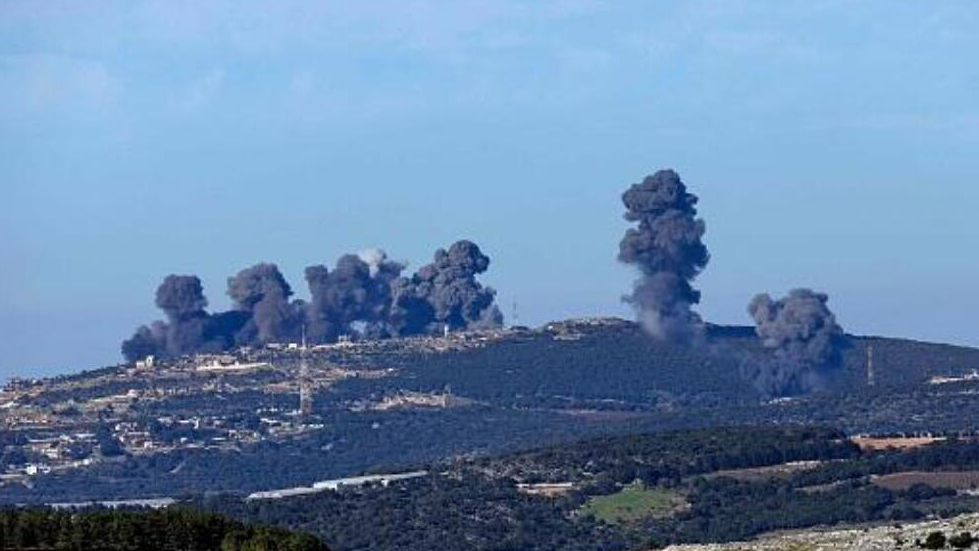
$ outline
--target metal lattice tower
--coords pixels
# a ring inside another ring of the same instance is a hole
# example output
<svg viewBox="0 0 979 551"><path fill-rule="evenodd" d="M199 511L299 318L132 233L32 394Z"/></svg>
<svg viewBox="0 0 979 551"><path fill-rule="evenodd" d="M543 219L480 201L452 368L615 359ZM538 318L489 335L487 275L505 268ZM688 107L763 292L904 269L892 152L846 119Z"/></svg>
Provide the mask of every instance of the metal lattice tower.
<svg viewBox="0 0 979 551"><path fill-rule="evenodd" d="M305 333L305 327L303 327L302 334L302 342L300 352L299 387L299 413L303 415L308 415L312 413L313 400L312 391L312 384L306 356L307 347Z"/></svg>

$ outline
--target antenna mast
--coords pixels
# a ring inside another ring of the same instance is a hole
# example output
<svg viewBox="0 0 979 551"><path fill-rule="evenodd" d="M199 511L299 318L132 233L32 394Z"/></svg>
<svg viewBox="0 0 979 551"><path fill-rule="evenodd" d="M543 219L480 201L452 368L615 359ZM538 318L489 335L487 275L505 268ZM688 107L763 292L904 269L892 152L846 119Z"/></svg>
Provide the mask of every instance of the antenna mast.
<svg viewBox="0 0 979 551"><path fill-rule="evenodd" d="M302 337L300 353L299 386L299 413L305 416L312 413L312 397L311 380L306 355L307 348L305 330L305 324L302 327Z"/></svg>

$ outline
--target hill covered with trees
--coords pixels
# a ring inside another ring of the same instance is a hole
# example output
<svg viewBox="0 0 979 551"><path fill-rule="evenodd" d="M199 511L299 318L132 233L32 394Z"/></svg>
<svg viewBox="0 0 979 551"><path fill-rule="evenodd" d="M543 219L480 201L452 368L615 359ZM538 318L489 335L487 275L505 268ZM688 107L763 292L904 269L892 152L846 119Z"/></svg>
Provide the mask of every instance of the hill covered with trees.
<svg viewBox="0 0 979 551"><path fill-rule="evenodd" d="M246 501L230 496L198 499L194 505L242 519L301 529L321 535L333 548L344 551L419 551L428 549L501 551L588 550L621 551L656 548L671 543L722 542L740 540L774 530L885 521L908 521L932 515L951 516L976 509L979 498L950 488L919 483L900 490L879 482L878 474L915 470L967 473L979 469L975 441L951 440L909 450L864 451L838 431L815 427L725 427L597 439L432 467L428 476L383 486L353 487L303 497Z"/></svg>
<svg viewBox="0 0 979 551"><path fill-rule="evenodd" d="M17 408L4 414L46 417L49 429L36 423L0 434L4 448L0 461L14 466L43 456L23 452L31 440L55 440L78 433L104 434L111 427L120 440L134 434L153 447L127 447L109 460L32 477L25 483L4 483L0 503L29 503L169 497L213 491L243 494L366 473L406 469L459 456L498 454L542 445L645 432L739 424L833 425L846 433L953 432L974 430L979 413L979 380L966 378L946 384L928 384L932 376L965 376L979 365L979 349L878 337L847 336L835 372L821 392L774 399L759 392L742 374L745 364L771 359L752 328L710 326L705 341L684 347L652 340L636 323L613 319L555 322L540 328L457 335L450 338L396 339L311 350L306 356L310 371L324 381L314 388L313 410L306 417L296 417L299 353L285 349L242 352L241 361L263 362L269 367L248 372L214 372L198 369L199 358L188 357L141 371L126 365L42 382L14 397ZM126 410L91 405L120 397L124 398ZM869 348L873 348L874 386L866 379ZM88 446L96 456L106 446Z"/></svg>

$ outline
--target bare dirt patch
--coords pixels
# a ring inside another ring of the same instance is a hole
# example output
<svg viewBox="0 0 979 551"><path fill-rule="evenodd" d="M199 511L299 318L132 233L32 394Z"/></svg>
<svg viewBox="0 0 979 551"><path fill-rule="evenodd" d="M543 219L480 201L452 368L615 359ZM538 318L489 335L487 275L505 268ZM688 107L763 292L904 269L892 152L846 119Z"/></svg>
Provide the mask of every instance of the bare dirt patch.
<svg viewBox="0 0 979 551"><path fill-rule="evenodd" d="M548 483L526 484L518 484L517 487L520 492L530 495L536 495L546 497L558 497L567 493L574 489L574 485L570 482L564 483Z"/></svg>
<svg viewBox="0 0 979 551"><path fill-rule="evenodd" d="M938 437L925 436L921 437L854 437L850 439L863 450L882 450L890 448L899 449L908 449L915 448L945 440L945 437Z"/></svg>
<svg viewBox="0 0 979 551"><path fill-rule="evenodd" d="M774 479L786 479L796 472L812 469L823 463L820 461L798 461L776 465L754 468L736 469L716 471L707 476L707 478L726 477L733 478L739 480L753 482Z"/></svg>
<svg viewBox="0 0 979 551"><path fill-rule="evenodd" d="M924 484L936 488L947 488L957 490L966 490L979 488L979 471L937 472L926 472L911 471L875 476L870 479L876 485L892 490L905 490L916 484Z"/></svg>

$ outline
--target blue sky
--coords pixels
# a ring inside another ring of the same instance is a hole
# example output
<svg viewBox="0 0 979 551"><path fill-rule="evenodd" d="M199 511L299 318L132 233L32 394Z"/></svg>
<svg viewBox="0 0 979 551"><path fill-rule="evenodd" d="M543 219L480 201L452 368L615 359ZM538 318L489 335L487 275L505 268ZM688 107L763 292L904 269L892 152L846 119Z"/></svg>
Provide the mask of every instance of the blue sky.
<svg viewBox="0 0 979 551"><path fill-rule="evenodd" d="M505 313L516 299L522 324L581 315L630 315L619 301L634 276L614 258L624 228L619 193L662 166L676 168L700 199L712 261L699 280L704 317L720 323L749 323L744 307L754 293L808 285L828 293L841 324L850 331L979 345L976 241L979 236L979 4L972 0L681 1L581 0L398 0L310 2L0 0L0 377L59 373L119 361L118 344L140 323L160 317L152 303L154 288L168 272L199 274L214 309L226 308L225 277L262 259L277 262L302 298L302 268L375 245L417 267L438 247L464 237L477 241L494 259L485 280L497 288Z"/></svg>

